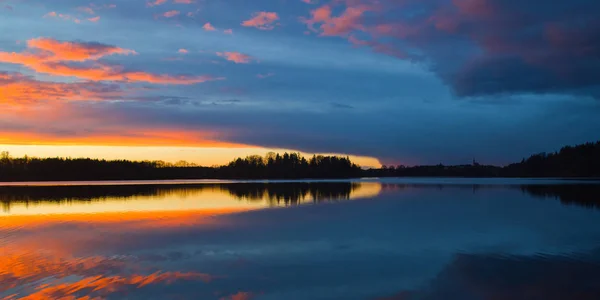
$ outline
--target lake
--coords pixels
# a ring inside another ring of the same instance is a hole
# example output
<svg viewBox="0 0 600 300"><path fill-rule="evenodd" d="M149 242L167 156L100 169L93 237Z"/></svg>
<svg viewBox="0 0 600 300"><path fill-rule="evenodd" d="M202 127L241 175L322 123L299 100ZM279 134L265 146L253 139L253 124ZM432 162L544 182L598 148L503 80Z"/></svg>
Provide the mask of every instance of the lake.
<svg viewBox="0 0 600 300"><path fill-rule="evenodd" d="M441 300L600 299L600 182L579 180L402 178L322 181L174 181L30 183L0 184L0 299L214 299L223 300L318 299Z"/></svg>

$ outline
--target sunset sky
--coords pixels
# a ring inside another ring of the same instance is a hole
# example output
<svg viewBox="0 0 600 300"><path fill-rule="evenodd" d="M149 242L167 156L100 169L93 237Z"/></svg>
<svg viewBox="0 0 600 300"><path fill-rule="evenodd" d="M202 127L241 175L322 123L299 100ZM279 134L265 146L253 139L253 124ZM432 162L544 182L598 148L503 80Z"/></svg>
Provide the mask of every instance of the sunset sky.
<svg viewBox="0 0 600 300"><path fill-rule="evenodd" d="M483 0L115 0L0 0L0 149L19 155L178 160L183 159L207 165L220 164L234 157L276 150L352 155L361 165L404 164L470 163L473 158L485 164L505 164L537 152L558 150L561 146L600 139L600 19L600 2L596 0L549 1Z"/></svg>

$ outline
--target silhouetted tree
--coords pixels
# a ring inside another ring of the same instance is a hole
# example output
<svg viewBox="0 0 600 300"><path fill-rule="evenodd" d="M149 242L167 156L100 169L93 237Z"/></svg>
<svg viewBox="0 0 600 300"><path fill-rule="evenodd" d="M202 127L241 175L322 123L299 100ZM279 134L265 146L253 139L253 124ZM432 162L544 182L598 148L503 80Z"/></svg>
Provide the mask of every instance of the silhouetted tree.
<svg viewBox="0 0 600 300"><path fill-rule="evenodd" d="M1 152L0 157L0 181L53 181L76 180L140 180L163 179L288 179L311 178L348 178L361 176L361 169L347 158L332 156L315 156L315 161L311 163L298 153L287 153L281 154L269 153L264 157L256 155L236 159L224 166L210 167L200 167L185 161L180 161L174 164L158 161L137 161L118 160L112 161L92 159L52 158L13 158L6 152Z"/></svg>
<svg viewBox="0 0 600 300"><path fill-rule="evenodd" d="M588 143L580 145L563 147L559 152L551 153L541 153L533 155L526 159L524 159L520 162L503 167L483 165L474 160L472 164L451 166L445 166L441 164L432 166L418 166L408 167L400 166L395 169L389 168L385 166L379 169L371 169L364 172L365 176L374 177L388 177L392 176L399 177L562 177L566 178L571 177L600 177L600 142Z"/></svg>
<svg viewBox="0 0 600 300"><path fill-rule="evenodd" d="M314 155L309 160L296 153L269 153L264 157L256 155L235 159L225 166L203 167L184 161L173 164L162 161L141 161L58 158L34 158L30 157L14 158L7 152L0 152L0 181L45 181L82 180L140 180L163 179L280 179L325 178L390 177L570 177L600 177L600 142L564 147L559 152L536 154L517 163L502 167L474 163L470 164L451 166L438 165L409 167L403 166L363 170L347 157Z"/></svg>

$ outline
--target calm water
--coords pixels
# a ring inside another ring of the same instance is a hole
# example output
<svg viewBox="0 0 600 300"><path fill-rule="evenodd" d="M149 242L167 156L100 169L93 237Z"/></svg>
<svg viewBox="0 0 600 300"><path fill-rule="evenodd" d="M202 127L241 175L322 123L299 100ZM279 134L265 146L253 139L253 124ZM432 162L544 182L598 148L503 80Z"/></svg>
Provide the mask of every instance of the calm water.
<svg viewBox="0 0 600 300"><path fill-rule="evenodd" d="M0 299L58 299L64 297L91 299L302 299L441 299L490 300L511 299L600 299L600 184L589 181L474 179L395 179L387 180L293 182L231 182L209 181L163 182L46 183L40 186L26 184L0 185Z"/></svg>

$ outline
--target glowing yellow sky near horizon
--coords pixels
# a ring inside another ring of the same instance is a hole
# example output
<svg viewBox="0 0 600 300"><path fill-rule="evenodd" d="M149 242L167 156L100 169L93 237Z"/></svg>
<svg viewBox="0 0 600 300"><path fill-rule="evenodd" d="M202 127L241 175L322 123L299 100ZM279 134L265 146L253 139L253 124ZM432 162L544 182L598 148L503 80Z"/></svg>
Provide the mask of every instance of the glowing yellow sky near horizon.
<svg viewBox="0 0 600 300"><path fill-rule="evenodd" d="M21 157L25 155L33 157L61 157L84 158L94 158L111 160L116 159L139 160L161 160L169 162L176 162L182 160L195 163L204 166L223 165L238 157L245 157L249 155L259 155L263 156L269 152L283 153L286 152L299 152L294 150L256 147L192 147L142 146L107 146L85 145L20 145L0 144L0 151L8 151L14 157ZM352 161L364 167L380 167L381 163L377 158L362 156L348 155ZM326 155L341 155L346 156L346 154L328 153L319 153ZM306 157L312 156L313 153L300 152Z"/></svg>

